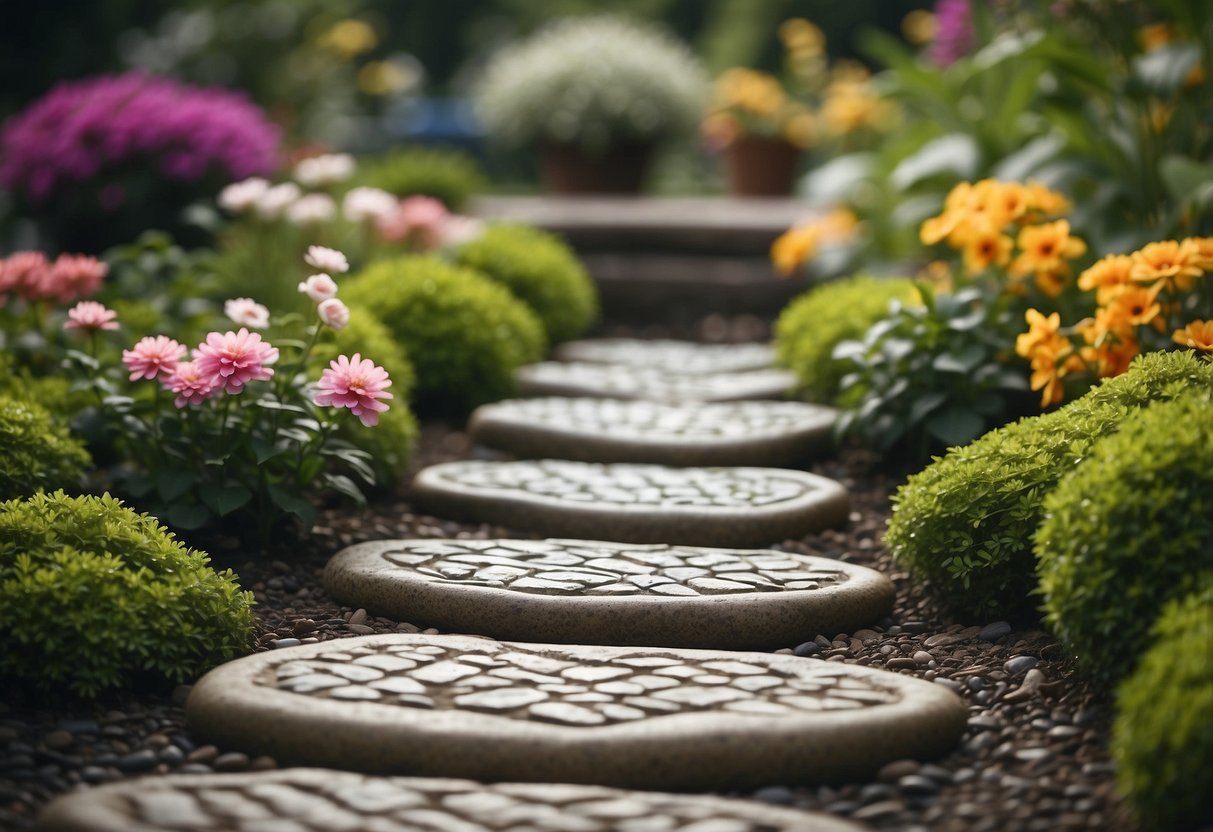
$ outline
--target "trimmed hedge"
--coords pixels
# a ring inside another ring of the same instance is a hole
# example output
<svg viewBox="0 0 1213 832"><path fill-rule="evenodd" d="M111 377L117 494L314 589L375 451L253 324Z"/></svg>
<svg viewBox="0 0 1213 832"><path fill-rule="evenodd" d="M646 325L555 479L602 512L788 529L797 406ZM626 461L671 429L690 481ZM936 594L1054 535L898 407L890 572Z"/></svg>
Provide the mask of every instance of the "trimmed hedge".
<svg viewBox="0 0 1213 832"><path fill-rule="evenodd" d="M473 195L485 189L488 184L477 163L469 154L456 150L415 146L395 150L380 156L360 160L357 179L360 184L376 187L400 197L421 194L438 199L451 211L460 211Z"/></svg>
<svg viewBox="0 0 1213 832"><path fill-rule="evenodd" d="M27 497L38 491L80 486L92 459L81 442L71 436L67 428L41 404L7 395L0 395L0 500Z"/></svg>

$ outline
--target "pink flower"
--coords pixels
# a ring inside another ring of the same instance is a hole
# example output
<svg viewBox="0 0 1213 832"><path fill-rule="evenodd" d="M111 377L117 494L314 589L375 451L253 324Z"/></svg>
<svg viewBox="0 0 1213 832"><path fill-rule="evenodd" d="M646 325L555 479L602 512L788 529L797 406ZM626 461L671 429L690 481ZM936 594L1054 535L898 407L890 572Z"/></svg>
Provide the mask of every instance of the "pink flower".
<svg viewBox="0 0 1213 832"><path fill-rule="evenodd" d="M313 245L309 247L304 259L307 264L324 272L341 274L348 271L349 265L346 256L340 251L326 247Z"/></svg>
<svg viewBox="0 0 1213 832"><path fill-rule="evenodd" d="M347 407L368 427L378 425L379 414L388 410L390 406L378 400L394 397L385 390L392 383L386 371L368 359L362 359L359 353L355 353L352 359L343 355L330 362L330 368L323 371L314 400L318 406Z"/></svg>
<svg viewBox="0 0 1213 832"><path fill-rule="evenodd" d="M235 323L255 329L265 329L269 324L269 312L267 308L250 298L237 298L227 300L224 305L225 315Z"/></svg>
<svg viewBox="0 0 1213 832"><path fill-rule="evenodd" d="M341 330L348 324L350 316L349 308L340 300L336 298L330 298L321 302L317 308L318 315L323 323L335 330Z"/></svg>
<svg viewBox="0 0 1213 832"><path fill-rule="evenodd" d="M115 330L120 326L116 321L117 314L100 303L93 301L81 301L68 311L68 317L63 327L66 331L70 329L91 330Z"/></svg>
<svg viewBox="0 0 1213 832"><path fill-rule="evenodd" d="M180 362L168 376L162 380L162 384L167 390L177 394L173 404L179 409L188 404L200 404L211 397L220 387L219 377L208 375L199 370L195 362Z"/></svg>
<svg viewBox="0 0 1213 832"><path fill-rule="evenodd" d="M63 254L59 256L48 271L44 273L42 283L38 293L39 297L52 299L65 304L93 294L98 290L108 271L108 265L91 256Z"/></svg>
<svg viewBox="0 0 1213 832"><path fill-rule="evenodd" d="M198 373L203 377L214 380L216 387L220 387L229 393L239 393L248 381L268 380L275 373L269 366L278 360L279 350L262 341L259 333L251 333L243 327L237 332L210 332L203 343L193 351L193 357Z"/></svg>
<svg viewBox="0 0 1213 832"><path fill-rule="evenodd" d="M382 237L389 242L403 242L423 249L433 249L441 243L443 231L449 215L442 201L421 194L402 199L394 212L378 220L378 228Z"/></svg>
<svg viewBox="0 0 1213 832"><path fill-rule="evenodd" d="M312 275L298 285L298 291L305 294L315 302L320 303L334 297L337 293L338 289L337 285L329 275L321 273Z"/></svg>
<svg viewBox="0 0 1213 832"><path fill-rule="evenodd" d="M4 304L9 293L30 300L43 283L50 266L44 253L32 251L23 251L15 253L6 259L0 261L0 305Z"/></svg>
<svg viewBox="0 0 1213 832"><path fill-rule="evenodd" d="M132 349L123 351L122 358L123 363L130 372L129 381L135 381L141 378L150 380L160 376L171 376L187 352L186 348L176 341L163 335L145 337L136 343Z"/></svg>
<svg viewBox="0 0 1213 832"><path fill-rule="evenodd" d="M258 201L270 187L269 182L263 178L257 177L253 177L231 184L223 188L217 199L219 205L228 212L235 213L243 213L255 207Z"/></svg>

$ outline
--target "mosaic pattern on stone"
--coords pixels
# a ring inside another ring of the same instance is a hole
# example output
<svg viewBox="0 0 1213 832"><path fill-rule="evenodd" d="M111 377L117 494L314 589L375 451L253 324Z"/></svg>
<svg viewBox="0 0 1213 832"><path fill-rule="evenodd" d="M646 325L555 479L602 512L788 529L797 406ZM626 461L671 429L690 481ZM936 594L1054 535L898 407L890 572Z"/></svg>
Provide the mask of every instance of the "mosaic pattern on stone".
<svg viewBox="0 0 1213 832"><path fill-rule="evenodd" d="M248 774L180 775L107 785L62 797L45 810L38 828L77 832L150 832L155 829L188 832L408 832L489 832L524 829L539 832L787 832L858 832L859 826L818 814L723 798L626 791L578 785L509 783L482 784L466 780L369 776L332 770L292 769Z"/></svg>
<svg viewBox="0 0 1213 832"><path fill-rule="evenodd" d="M796 376L789 371L769 369L732 373L693 374L649 366L634 366L573 362L543 362L521 367L514 374L520 393L529 396L555 395L574 396L595 396L668 402L711 402L784 398L796 385Z"/></svg>
<svg viewBox="0 0 1213 832"><path fill-rule="evenodd" d="M561 361L624 365L635 367L651 367L671 372L687 374L705 374L739 372L769 368L774 363L774 352L770 345L753 343L729 344L711 344L671 340L650 340L615 338L568 342L556 348L555 357Z"/></svg>

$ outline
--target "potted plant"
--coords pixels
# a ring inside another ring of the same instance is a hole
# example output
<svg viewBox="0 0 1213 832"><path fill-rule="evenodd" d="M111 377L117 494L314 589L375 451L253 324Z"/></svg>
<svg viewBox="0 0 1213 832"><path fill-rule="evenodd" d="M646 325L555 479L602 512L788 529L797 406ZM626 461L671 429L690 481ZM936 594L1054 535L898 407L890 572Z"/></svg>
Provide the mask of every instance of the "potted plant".
<svg viewBox="0 0 1213 832"><path fill-rule="evenodd" d="M506 47L487 65L474 93L477 110L489 134L505 144L539 146L545 189L557 193L593 192L622 193L639 191L654 148L661 142L693 131L703 107L707 76L690 50L669 34L646 25L608 16L560 19L525 40Z"/></svg>

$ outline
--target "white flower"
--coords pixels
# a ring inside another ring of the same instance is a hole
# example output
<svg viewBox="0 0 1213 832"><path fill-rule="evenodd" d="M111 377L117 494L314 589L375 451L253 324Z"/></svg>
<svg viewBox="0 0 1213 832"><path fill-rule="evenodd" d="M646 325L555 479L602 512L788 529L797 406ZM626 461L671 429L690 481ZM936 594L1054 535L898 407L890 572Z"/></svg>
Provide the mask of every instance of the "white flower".
<svg viewBox="0 0 1213 832"><path fill-rule="evenodd" d="M298 285L298 291L305 294L315 302L320 303L332 298L337 294L338 286L328 274L321 273L312 275Z"/></svg>
<svg viewBox="0 0 1213 832"><path fill-rule="evenodd" d="M224 307L225 315L234 322L243 326L255 329L265 329L269 324L269 312L267 308L250 298L245 297L226 300Z"/></svg>
<svg viewBox="0 0 1213 832"><path fill-rule="evenodd" d="M255 208L259 217L268 220L275 220L281 218L288 207L301 197L301 191L298 186L289 182L270 187L256 201Z"/></svg>
<svg viewBox="0 0 1213 832"><path fill-rule="evenodd" d="M288 221L295 225L306 225L322 223L332 220L336 215L337 208L334 199L325 193L313 193L301 197L293 203L287 206L285 216Z"/></svg>
<svg viewBox="0 0 1213 832"><path fill-rule="evenodd" d="M439 233L441 247L456 247L472 241L478 238L484 233L486 226L485 222L479 218L462 215L450 215L445 221Z"/></svg>
<svg viewBox="0 0 1213 832"><path fill-rule="evenodd" d="M343 329L349 323L350 313L348 307L340 300L336 298L330 298L319 303L317 310L321 322L335 330Z"/></svg>
<svg viewBox="0 0 1213 832"><path fill-rule="evenodd" d="M358 187L351 190L345 195L343 203L343 211L345 218L351 222L359 223L371 220L378 220L395 212L398 202L395 196L378 188L366 187Z"/></svg>
<svg viewBox="0 0 1213 832"><path fill-rule="evenodd" d="M319 186L331 184L349 179L353 175L355 168L355 162L352 156L345 154L326 154L301 160L294 168L294 178L301 184L308 186Z"/></svg>
<svg viewBox="0 0 1213 832"><path fill-rule="evenodd" d="M340 251L330 248L312 245L308 249L304 259L307 264L322 271L332 273L344 273L348 271L349 265L346 256Z"/></svg>
<svg viewBox="0 0 1213 832"><path fill-rule="evenodd" d="M268 180L258 177L253 177L230 184L221 191L217 199L219 206L231 213L243 213L253 208L261 197L269 188Z"/></svg>

